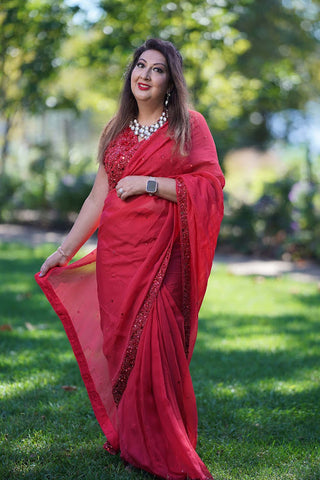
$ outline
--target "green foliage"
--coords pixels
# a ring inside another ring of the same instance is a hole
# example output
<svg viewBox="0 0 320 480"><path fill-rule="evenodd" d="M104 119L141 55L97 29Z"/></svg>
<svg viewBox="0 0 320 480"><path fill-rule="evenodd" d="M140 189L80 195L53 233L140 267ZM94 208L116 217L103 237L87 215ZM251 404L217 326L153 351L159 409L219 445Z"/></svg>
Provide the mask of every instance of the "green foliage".
<svg viewBox="0 0 320 480"><path fill-rule="evenodd" d="M51 144L47 142L40 142L30 146L30 157L29 170L24 172L24 180L16 190L14 195L11 200L11 208L40 209L46 209L50 207L52 194L51 190L57 176L59 175L57 165L57 154L54 152Z"/></svg>
<svg viewBox="0 0 320 480"><path fill-rule="evenodd" d="M175 2L149 0L129 3L122 0L102 0L95 2L101 14L94 21L72 16L79 8L66 6L72 2L27 1L10 0L0 3L0 108L5 132L2 147L3 160L0 172L6 171L4 159L8 152L9 134L13 124L16 112L29 111L38 112L46 108L73 108L80 111L93 111L97 131L115 112L126 66L134 48L141 44L147 37L156 36L173 42L182 52L185 64L185 73L194 107L205 115L216 142L221 163L225 153L240 146L255 145L259 148L266 147L272 139L270 120L275 112L285 112L284 121L290 131L290 112L296 108L302 112L309 100L318 99L320 82L319 37L320 5L318 0L264 0L257 2L250 0L203 0ZM288 192L283 182L274 186L272 199L268 191L256 205L237 205L230 196L222 232L235 247L247 248L248 252L260 251L280 254L288 248L295 255L319 256L317 237L319 202L318 195L310 188L303 204L294 205L287 201ZM69 193L63 179L55 196L54 192L58 177L87 174L87 171L74 172L66 157L73 146L70 135L67 154L58 156L51 150L39 152L36 159L29 149L29 165L24 165L24 186L13 194L5 194L10 182L4 188L4 197L13 199L5 207L52 208L57 200L61 212L79 209L89 185L85 177L72 182Z"/></svg>
<svg viewBox="0 0 320 480"><path fill-rule="evenodd" d="M70 22L72 11L77 11L78 7L70 8L61 0L57 2L43 2L10 0L1 3L0 16L1 29L0 46L0 105L2 114L7 118L22 109L37 111L45 108L45 98L52 94L49 106L85 109L92 108L106 120L114 113L123 78L123 73L133 49L150 36L171 40L182 52L185 62L185 72L194 105L205 115L214 134L220 153L244 145L266 146L271 137L269 121L272 113L290 109L303 109L308 100L318 98L320 65L318 28L320 16L319 2L315 0L291 1L265 0L258 2L251 0L224 0L169 2L165 0L127 3L122 0L100 0L97 4L102 15L95 21Z"/></svg>
<svg viewBox="0 0 320 480"><path fill-rule="evenodd" d="M290 171L287 175L275 182L265 184L263 193L259 199L251 204L237 201L230 194L226 196L226 215L223 222L219 241L224 249L228 248L248 254L266 255L278 258L287 253L294 259L309 258L320 260L319 236L320 232L320 203L319 184L302 181Z"/></svg>
<svg viewBox="0 0 320 480"><path fill-rule="evenodd" d="M60 214L64 215L68 213L77 213L80 209L84 201L90 192L94 181L94 174L84 174L75 176L70 174L63 177L58 185L53 201L53 204Z"/></svg>
<svg viewBox="0 0 320 480"><path fill-rule="evenodd" d="M50 2L43 2L10 0L1 2L0 18L1 28L0 55L1 112L6 116L15 113L17 109L37 110L44 107L45 85L44 81L51 77L58 67L57 52L61 42L67 33L67 10L62 1Z"/></svg>
<svg viewBox="0 0 320 480"><path fill-rule="evenodd" d="M6 208L10 208L10 204L15 193L19 188L21 184L20 180L12 176L2 175L0 178L0 221L3 220L3 214Z"/></svg>
<svg viewBox="0 0 320 480"><path fill-rule="evenodd" d="M95 69L95 92L101 92L101 103L109 115L120 90L124 70L133 49L142 43L147 37L156 36L173 42L182 52L185 63L185 73L195 108L200 110L206 117L213 132L221 153L238 146L251 145L266 146L271 137L269 122L271 114L286 109L303 109L306 102L319 96L319 46L318 27L320 16L319 3L314 0L299 2L260 1L246 0L200 1L168 2L164 0L128 4L121 0L106 1L102 0L98 3L102 13L100 19L87 27L87 46L82 43L78 58L72 64L81 70ZM92 100L99 106L96 95ZM90 93L90 85L83 94Z"/></svg>
<svg viewBox="0 0 320 480"><path fill-rule="evenodd" d="M209 281L208 289L200 315L198 339L191 366L199 414L198 452L214 475L215 480L315 480L320 476L319 437L319 347L320 333L318 307L319 297L317 285L294 282L287 278L265 279L230 275L225 266L217 264ZM32 479L71 480L135 480L153 477L138 470L127 471L118 456L110 456L103 449L104 438L94 416L74 358L63 327L33 279L33 274L54 247L49 245L32 249L21 245L1 244L0 249L0 268L2 279L0 286L1 325L11 325L12 331L0 331L0 372L1 388L0 443L0 477L4 480ZM75 390L64 390L62 386L75 386Z"/></svg>
<svg viewBox="0 0 320 480"><path fill-rule="evenodd" d="M296 255L304 258L310 256L310 252L315 258L320 259L320 247L319 243L320 229L320 195L319 184L315 182L299 181L294 184L289 194L289 199L293 208L292 217L293 221L291 225L293 232L293 241L290 250Z"/></svg>
<svg viewBox="0 0 320 480"><path fill-rule="evenodd" d="M25 111L38 112L45 109L45 100L48 93L48 80L53 79L61 62L57 55L61 42L67 36L68 9L62 0L52 2L29 0L22 2L18 0L3 0L0 5L0 109L2 117L6 119L7 129L3 142L1 159L0 172L4 172L9 131L12 126L13 119L17 112Z"/></svg>
<svg viewBox="0 0 320 480"><path fill-rule="evenodd" d="M71 161L67 160L55 152L52 143L40 142L30 146L30 161L28 167L23 170L23 180L8 175L0 176L0 220L12 222L17 221L24 217L19 215L19 211L31 210L35 212L31 215L37 217L46 225L57 226L70 221L71 215L78 212L93 185L97 167L89 157L83 157L75 153Z"/></svg>
<svg viewBox="0 0 320 480"><path fill-rule="evenodd" d="M103 12L100 20L90 28L90 42L87 47L87 59L96 70L96 88L102 92L102 96L113 99L118 97L122 83L123 73L134 48L141 44L147 37L156 36L173 42L181 51L184 57L186 77L194 106L205 114L216 135L220 132L226 132L229 122L241 113L241 94L254 98L255 91L260 85L259 81L247 84L244 76L235 72L230 79L225 71L227 65L234 64L238 55L248 48L249 44L232 25L236 18L236 14L228 10L222 2L218 4L199 2L191 2L169 3L163 0L156 3L150 0L144 3L142 9L136 4L127 5L121 0L110 2L99 2ZM96 37L92 38L92 29L96 32Z"/></svg>
<svg viewBox="0 0 320 480"><path fill-rule="evenodd" d="M317 30L319 25L320 11L318 1L306 0L299 2L290 1L282 2L275 0L258 2L251 0L244 2L239 2L243 5L237 9L239 14L233 26L244 35L250 46L247 50L238 56L236 67L247 79L261 79L261 88L257 89L257 94L253 100L242 97L242 115L234 119L232 125L237 133L236 142L239 146L251 144L260 147L267 144L270 137L268 122L271 114L286 109L303 109L307 101L311 99L318 99L319 95L320 48Z"/></svg>

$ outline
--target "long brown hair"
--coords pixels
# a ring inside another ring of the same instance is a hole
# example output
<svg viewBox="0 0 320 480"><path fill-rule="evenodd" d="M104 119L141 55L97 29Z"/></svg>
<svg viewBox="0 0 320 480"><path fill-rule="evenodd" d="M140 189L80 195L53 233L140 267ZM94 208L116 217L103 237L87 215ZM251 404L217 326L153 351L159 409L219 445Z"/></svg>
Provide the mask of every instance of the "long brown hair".
<svg viewBox="0 0 320 480"><path fill-rule="evenodd" d="M160 40L162 39L150 38L134 52L133 59L128 68L126 73L124 86L121 95L119 108L116 114L105 127L100 137L98 155L98 161L103 163L106 149L108 145L123 129L129 125L130 121L137 117L138 113L138 106L135 98L131 90L131 75L142 53L147 50L156 50L162 53L166 59L169 73L170 96L168 108L168 135L175 140L177 147L181 154L186 154L190 141L190 128L188 108L188 93L185 80L183 73L183 61L180 53L171 42Z"/></svg>

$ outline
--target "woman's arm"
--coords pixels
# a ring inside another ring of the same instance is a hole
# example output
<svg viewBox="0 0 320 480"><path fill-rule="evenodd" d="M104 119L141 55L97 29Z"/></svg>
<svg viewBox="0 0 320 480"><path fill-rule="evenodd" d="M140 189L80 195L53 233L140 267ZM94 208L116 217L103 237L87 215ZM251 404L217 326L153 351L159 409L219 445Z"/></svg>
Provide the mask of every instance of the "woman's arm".
<svg viewBox="0 0 320 480"><path fill-rule="evenodd" d="M40 276L46 275L47 271L55 266L61 266L65 265L96 230L98 226L105 199L108 193L108 179L103 165L100 164L92 190L86 199L72 228L59 249L47 258L40 270Z"/></svg>
<svg viewBox="0 0 320 480"><path fill-rule="evenodd" d="M116 187L117 192L118 196L121 200L125 200L129 197L135 195L140 195L146 193L146 187L149 176L128 176L121 179L118 183ZM162 177L155 177L158 184L158 189L155 195L167 200L177 203L176 187L176 183L175 179Z"/></svg>

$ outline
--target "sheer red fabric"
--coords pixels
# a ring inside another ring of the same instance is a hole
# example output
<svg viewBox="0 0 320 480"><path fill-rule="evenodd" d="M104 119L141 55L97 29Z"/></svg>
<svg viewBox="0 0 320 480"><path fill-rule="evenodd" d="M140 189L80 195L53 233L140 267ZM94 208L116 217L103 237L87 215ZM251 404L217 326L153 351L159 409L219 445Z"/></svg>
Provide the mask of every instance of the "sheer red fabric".
<svg viewBox="0 0 320 480"><path fill-rule="evenodd" d="M173 148L173 142L167 135L167 125L160 128L150 139L139 143L129 128L107 149L105 164L111 189L105 201L99 227L97 250L82 259L62 268L52 269L43 279L36 274L36 279L63 323L74 352L96 416L107 438L105 448L111 453L121 452L121 457L130 464L167 479L211 479L211 475L195 450L197 439L197 416L196 403L189 368L197 333L198 312L205 293L223 213L223 194L224 179L220 169L212 136L203 117L198 112L190 112L192 132L192 146L189 156L180 156ZM146 175L176 178L178 204L156 196L142 195L130 198L124 202L118 198L114 187L120 178L129 175Z"/></svg>

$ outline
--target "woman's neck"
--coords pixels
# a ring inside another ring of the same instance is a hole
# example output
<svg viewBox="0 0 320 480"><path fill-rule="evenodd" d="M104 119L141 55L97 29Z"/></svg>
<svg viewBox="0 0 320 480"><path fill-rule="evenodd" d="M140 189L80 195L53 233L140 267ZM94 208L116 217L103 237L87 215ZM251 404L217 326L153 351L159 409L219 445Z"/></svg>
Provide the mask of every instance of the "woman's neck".
<svg viewBox="0 0 320 480"><path fill-rule="evenodd" d="M142 106L144 107L139 107L139 111L137 119L140 124L146 126L148 126L153 124L158 121L164 109L162 106L161 106L156 109L152 108L153 107L148 108L147 106Z"/></svg>

